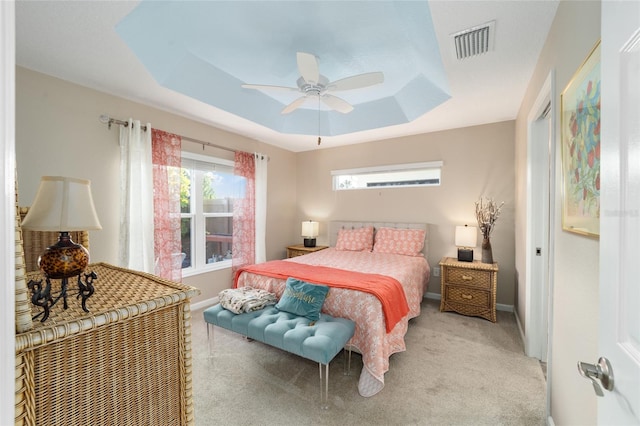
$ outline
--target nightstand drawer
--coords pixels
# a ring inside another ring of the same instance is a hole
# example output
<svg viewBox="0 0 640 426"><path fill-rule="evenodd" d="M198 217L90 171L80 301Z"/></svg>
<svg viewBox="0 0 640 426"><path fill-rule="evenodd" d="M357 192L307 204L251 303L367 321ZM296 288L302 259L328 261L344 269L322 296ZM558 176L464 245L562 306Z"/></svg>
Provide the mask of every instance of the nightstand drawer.
<svg viewBox="0 0 640 426"><path fill-rule="evenodd" d="M459 268L446 268L444 279L446 283L464 285L464 286L480 288L490 290L492 285L492 276L490 271L475 270Z"/></svg>
<svg viewBox="0 0 640 426"><path fill-rule="evenodd" d="M445 288L445 297L448 302L454 303L458 303L466 305L471 305L489 308L491 307L491 301L490 292L478 290L472 288L466 287L451 286L447 285Z"/></svg>
<svg viewBox="0 0 640 426"><path fill-rule="evenodd" d="M305 255L309 253L309 251L305 251L292 249L289 249L288 252L288 257L290 258Z"/></svg>
<svg viewBox="0 0 640 426"><path fill-rule="evenodd" d="M294 245L286 247L287 253L287 258L290 258L305 255L328 248L328 246L322 246L306 247L303 245Z"/></svg>

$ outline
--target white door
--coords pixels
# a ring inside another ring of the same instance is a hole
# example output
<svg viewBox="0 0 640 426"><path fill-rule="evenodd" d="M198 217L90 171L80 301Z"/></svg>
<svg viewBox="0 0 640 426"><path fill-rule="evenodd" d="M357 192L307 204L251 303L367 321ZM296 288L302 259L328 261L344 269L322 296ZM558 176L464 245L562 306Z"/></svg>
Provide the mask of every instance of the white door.
<svg viewBox="0 0 640 426"><path fill-rule="evenodd" d="M613 390L598 399L598 423L603 425L620 424L640 425L640 271L639 265L640 219L640 1L602 1L601 54L602 95L601 100L601 200L599 340L600 355L608 359L613 370ZM596 360L580 360L590 362Z"/></svg>

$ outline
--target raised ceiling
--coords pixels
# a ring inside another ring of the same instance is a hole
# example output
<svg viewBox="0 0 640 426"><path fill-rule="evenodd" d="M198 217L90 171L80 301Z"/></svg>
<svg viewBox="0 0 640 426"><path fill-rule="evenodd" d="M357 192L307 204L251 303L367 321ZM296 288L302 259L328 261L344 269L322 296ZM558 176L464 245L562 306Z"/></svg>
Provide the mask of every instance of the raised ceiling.
<svg viewBox="0 0 640 426"><path fill-rule="evenodd" d="M326 1L286 2L168 2L144 1L116 26L116 30L160 85L194 98L282 133L312 135L339 135L411 122L449 98L448 85L427 1L330 2ZM369 87L335 93L355 107L349 114L325 108L316 96L309 96L303 106L288 114L282 114L281 110L300 96L299 92L254 90L240 87L245 83L295 87L299 74L295 52L307 52L317 57L321 74L333 81L359 74L377 71L384 73L384 83Z"/></svg>
<svg viewBox="0 0 640 426"><path fill-rule="evenodd" d="M296 152L317 149L314 136L320 133L334 136L323 137L323 148L514 119L557 8L557 1L469 1L347 2L327 1L199 2L71 1L16 1L17 65L165 110ZM294 86L298 75L295 59L297 50L316 54L322 74L333 80L364 72L383 71L386 81L378 87L341 92L339 96L354 104L355 110L347 115L322 109L318 130L318 110L311 103L285 117L279 113L289 98L239 87L243 83ZM456 59L451 34L495 20L495 39L491 52L462 60Z"/></svg>

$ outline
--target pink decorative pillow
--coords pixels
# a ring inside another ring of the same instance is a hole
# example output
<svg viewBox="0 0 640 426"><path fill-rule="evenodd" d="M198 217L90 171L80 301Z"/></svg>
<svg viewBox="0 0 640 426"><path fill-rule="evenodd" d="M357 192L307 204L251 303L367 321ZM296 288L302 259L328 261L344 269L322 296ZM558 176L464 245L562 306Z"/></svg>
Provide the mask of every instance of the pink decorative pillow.
<svg viewBox="0 0 640 426"><path fill-rule="evenodd" d="M339 229L337 241L335 246L336 250L351 251L371 251L373 244L373 227L365 227L353 229Z"/></svg>
<svg viewBox="0 0 640 426"><path fill-rule="evenodd" d="M424 246L425 234L425 230L421 229L407 229L385 228L380 228L376 233L373 251L381 253L391 253L412 256L420 256Z"/></svg>

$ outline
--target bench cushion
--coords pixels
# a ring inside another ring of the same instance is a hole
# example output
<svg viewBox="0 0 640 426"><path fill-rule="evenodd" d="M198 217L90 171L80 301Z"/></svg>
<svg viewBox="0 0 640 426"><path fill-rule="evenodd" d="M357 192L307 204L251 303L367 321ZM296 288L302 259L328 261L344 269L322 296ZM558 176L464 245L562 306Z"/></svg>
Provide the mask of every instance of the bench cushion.
<svg viewBox="0 0 640 426"><path fill-rule="evenodd" d="M280 311L274 307L268 307L261 310L240 314L236 314L223 308L220 303L204 310L204 318L206 322L235 332L305 358L327 365L342 349L353 335L355 330L355 323L348 319L333 317L323 313L320 318L313 326L309 326L310 321L306 318L289 313Z"/></svg>

